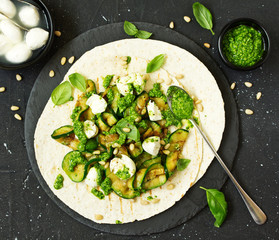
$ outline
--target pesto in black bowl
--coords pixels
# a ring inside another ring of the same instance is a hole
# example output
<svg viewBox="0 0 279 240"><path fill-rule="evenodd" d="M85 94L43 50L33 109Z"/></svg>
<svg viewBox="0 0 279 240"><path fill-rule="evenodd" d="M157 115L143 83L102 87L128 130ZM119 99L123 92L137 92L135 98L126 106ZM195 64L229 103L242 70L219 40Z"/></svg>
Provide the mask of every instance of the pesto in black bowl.
<svg viewBox="0 0 279 240"><path fill-rule="evenodd" d="M269 45L269 39L267 34L264 28L258 23L254 20L250 19L238 19L229 23L222 31L219 37L218 44L219 52L224 62L229 66L235 69L240 70L250 70L255 68L261 65L266 59L268 55L270 46Z"/></svg>

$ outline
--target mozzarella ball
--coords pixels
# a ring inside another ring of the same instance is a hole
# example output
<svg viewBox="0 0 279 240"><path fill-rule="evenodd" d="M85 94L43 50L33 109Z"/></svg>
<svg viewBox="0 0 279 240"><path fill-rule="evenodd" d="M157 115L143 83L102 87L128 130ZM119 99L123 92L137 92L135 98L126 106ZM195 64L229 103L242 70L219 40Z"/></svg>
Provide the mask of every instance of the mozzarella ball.
<svg viewBox="0 0 279 240"><path fill-rule="evenodd" d="M148 103L147 108L148 114L151 121L155 121L162 120L162 116L161 111L160 111L158 106L154 102L150 100Z"/></svg>
<svg viewBox="0 0 279 240"><path fill-rule="evenodd" d="M17 43L21 42L23 39L23 35L21 30L10 21L8 20L2 20L0 23L0 29L5 36L9 38L12 42L16 44Z"/></svg>
<svg viewBox="0 0 279 240"><path fill-rule="evenodd" d="M136 170L136 166L133 160L127 156L125 155L121 155L121 159L117 157L112 159L110 163L110 171L112 172L118 177L123 180L129 179L130 178L135 174Z"/></svg>
<svg viewBox="0 0 279 240"><path fill-rule="evenodd" d="M92 94L92 96L87 100L86 105L88 105L91 109L94 114L100 113L104 112L107 106L107 103L104 98L103 98L97 94Z"/></svg>
<svg viewBox="0 0 279 240"><path fill-rule="evenodd" d="M151 136L153 137L150 137L144 140L142 146L144 150L145 151L153 156L157 156L159 152L161 146L160 141L160 137L156 136Z"/></svg>
<svg viewBox="0 0 279 240"><path fill-rule="evenodd" d="M13 47L13 44L12 43L5 35L1 34L0 35L0 56L3 55Z"/></svg>
<svg viewBox="0 0 279 240"><path fill-rule="evenodd" d="M87 138L89 139L97 135L98 133L98 128L93 121L89 120L85 120L87 121L84 121L84 132Z"/></svg>
<svg viewBox="0 0 279 240"><path fill-rule="evenodd" d="M31 48L29 49L35 50L39 48L40 48L45 45L49 37L49 32L48 32L41 28L32 28L26 35L26 44Z"/></svg>
<svg viewBox="0 0 279 240"><path fill-rule="evenodd" d="M29 59L32 55L32 52L28 46L24 43L19 43L15 45L6 53L6 55L5 56L8 61L12 63L20 63L24 62Z"/></svg>
<svg viewBox="0 0 279 240"><path fill-rule="evenodd" d="M98 176L99 178L97 170L95 167L94 167L90 168L90 169L85 179L85 184L86 184L91 187L94 188L98 186L97 182L98 180Z"/></svg>
<svg viewBox="0 0 279 240"><path fill-rule="evenodd" d="M0 0L0 12L7 16L7 17L12 18L16 15L16 8L13 2L9 0Z"/></svg>
<svg viewBox="0 0 279 240"><path fill-rule="evenodd" d="M34 27L38 25L40 20L40 16L39 13L35 7L31 6L24 6L26 7L22 7L19 12L19 17L22 23L27 27Z"/></svg>

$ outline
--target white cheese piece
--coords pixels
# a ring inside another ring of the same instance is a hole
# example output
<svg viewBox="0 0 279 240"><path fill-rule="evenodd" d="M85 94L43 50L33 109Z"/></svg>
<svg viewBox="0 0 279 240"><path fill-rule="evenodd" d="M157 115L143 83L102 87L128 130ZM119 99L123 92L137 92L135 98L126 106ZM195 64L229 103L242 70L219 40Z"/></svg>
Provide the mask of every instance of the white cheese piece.
<svg viewBox="0 0 279 240"><path fill-rule="evenodd" d="M142 146L144 150L145 151L153 156L157 156L159 152L161 146L160 141L160 137L156 136L151 136L153 137L150 137L144 140Z"/></svg>
<svg viewBox="0 0 279 240"><path fill-rule="evenodd" d="M147 105L147 109L149 117L151 121L155 121L162 120L162 116L161 111L160 112L158 105L157 107L156 103L150 100Z"/></svg>
<svg viewBox="0 0 279 240"><path fill-rule="evenodd" d="M98 186L97 181L98 177L98 173L96 168L94 167L90 168L90 169L85 179L85 184L86 184L91 187L94 188Z"/></svg>
<svg viewBox="0 0 279 240"><path fill-rule="evenodd" d="M23 36L22 32L19 27L15 26L11 21L7 20L2 20L0 23L0 29L5 36L9 38L12 42L16 44L17 43L21 42L23 40Z"/></svg>
<svg viewBox="0 0 279 240"><path fill-rule="evenodd" d="M0 12L4 14L6 16L10 18L13 18L16 14L16 8L13 2L9 0L0 0Z"/></svg>
<svg viewBox="0 0 279 240"><path fill-rule="evenodd" d="M20 63L24 62L29 59L32 55L32 52L28 46L24 43L18 43L9 50L5 55L6 58L9 62L14 63Z"/></svg>
<svg viewBox="0 0 279 240"><path fill-rule="evenodd" d="M89 120L86 120L84 123L84 132L87 138L89 139L97 135L98 133L98 128L93 121Z"/></svg>
<svg viewBox="0 0 279 240"><path fill-rule="evenodd" d="M139 73L132 73L127 76L119 78L116 82L117 87L120 93L125 96L126 95L130 93L131 95L132 93L132 88L131 90L128 84L132 84L138 94L140 94L144 89L146 82L145 76Z"/></svg>
<svg viewBox="0 0 279 240"><path fill-rule="evenodd" d="M5 35L1 34L0 35L0 56L3 55L13 47L13 44L12 43Z"/></svg>
<svg viewBox="0 0 279 240"><path fill-rule="evenodd" d="M45 45L49 37L49 32L44 30L45 29L39 28L32 28L26 35L26 43L32 50L36 50L36 49L40 48Z"/></svg>
<svg viewBox="0 0 279 240"><path fill-rule="evenodd" d="M125 166L128 171L128 175L129 176L125 177L120 178L124 180L130 178L135 174L136 170L136 166L133 160L127 156L125 155L121 155L121 158L113 158L110 162L110 171L116 174L120 172L125 170ZM125 175L124 173L123 175Z"/></svg>
<svg viewBox="0 0 279 240"><path fill-rule="evenodd" d="M100 113L104 112L107 106L107 102L102 97L97 94L92 94L92 96L87 100L86 105L88 105L91 109L94 114Z"/></svg>
<svg viewBox="0 0 279 240"><path fill-rule="evenodd" d="M25 6L20 9L19 14L20 21L27 27L34 27L38 25L40 20L40 16L39 13L35 7L31 6Z"/></svg>

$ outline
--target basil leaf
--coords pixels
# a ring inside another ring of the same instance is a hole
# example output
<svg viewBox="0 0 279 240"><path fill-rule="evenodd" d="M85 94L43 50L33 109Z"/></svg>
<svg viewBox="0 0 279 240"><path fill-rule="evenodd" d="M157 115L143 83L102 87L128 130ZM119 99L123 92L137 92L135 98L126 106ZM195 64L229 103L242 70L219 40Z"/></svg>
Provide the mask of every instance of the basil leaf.
<svg viewBox="0 0 279 240"><path fill-rule="evenodd" d="M140 140L140 134L136 126L135 126L130 123L125 119L123 117L116 125L116 129L118 133L119 134L124 133L122 134L126 134L127 138L131 139L137 142L138 141ZM128 132L124 132L123 129L123 128L128 128L132 131Z"/></svg>
<svg viewBox="0 0 279 240"><path fill-rule="evenodd" d="M129 56L127 56L127 63L128 65L131 61L131 57Z"/></svg>
<svg viewBox="0 0 279 240"><path fill-rule="evenodd" d="M83 92L86 92L86 81L85 76L84 78L81 74L77 73L72 73L74 74L69 75L69 80L73 86Z"/></svg>
<svg viewBox="0 0 279 240"><path fill-rule="evenodd" d="M142 30L139 30L135 35L135 37L143 39L147 39L151 37L152 33Z"/></svg>
<svg viewBox="0 0 279 240"><path fill-rule="evenodd" d="M67 81L66 81L56 87L53 91L51 95L52 102L56 105L60 105L65 103L69 101L72 97L72 88L69 82Z"/></svg>
<svg viewBox="0 0 279 240"><path fill-rule="evenodd" d="M186 159L179 159L177 163L177 170L180 171L184 170L189 164L191 161L192 160Z"/></svg>
<svg viewBox="0 0 279 240"><path fill-rule="evenodd" d="M130 22L126 21L124 23L124 29L125 33L131 36L133 36L137 34L138 32L138 30L136 26Z"/></svg>
<svg viewBox="0 0 279 240"><path fill-rule="evenodd" d="M165 58L165 54L161 54L157 56L149 62L147 66L146 73L151 73L158 70L164 63Z"/></svg>
<svg viewBox="0 0 279 240"><path fill-rule="evenodd" d="M193 13L197 21L200 25L202 27L211 31L212 35L214 35L215 34L212 29L213 25L212 20L212 16L210 12L205 6L198 2L196 2L192 5L193 11Z"/></svg>
<svg viewBox="0 0 279 240"><path fill-rule="evenodd" d="M224 194L216 189L208 189L201 187L200 188L206 191L207 201L211 212L215 218L216 220L214 224L215 227L220 227L221 225L224 221L227 215L227 203L225 199Z"/></svg>

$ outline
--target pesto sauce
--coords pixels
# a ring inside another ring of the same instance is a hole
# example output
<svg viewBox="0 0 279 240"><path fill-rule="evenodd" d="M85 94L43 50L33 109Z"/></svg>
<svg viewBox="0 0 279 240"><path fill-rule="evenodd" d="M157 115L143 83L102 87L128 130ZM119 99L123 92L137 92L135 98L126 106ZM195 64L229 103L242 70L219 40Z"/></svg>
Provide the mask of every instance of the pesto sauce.
<svg viewBox="0 0 279 240"><path fill-rule="evenodd" d="M129 172L129 170L125 165L124 168L122 170L118 170L116 174L115 175L121 179L124 180L129 179L131 176Z"/></svg>
<svg viewBox="0 0 279 240"><path fill-rule="evenodd" d="M56 179L54 183L54 188L57 190L61 189L63 186L64 177L60 174L56 177Z"/></svg>
<svg viewBox="0 0 279 240"><path fill-rule="evenodd" d="M71 153L69 163L69 171L73 172L75 167L79 164L85 164L87 161L86 160L80 152L76 151L75 151Z"/></svg>
<svg viewBox="0 0 279 240"><path fill-rule="evenodd" d="M118 108L121 114L126 108L130 107L135 99L135 95L131 94L127 94L126 96L120 98L117 103Z"/></svg>
<svg viewBox="0 0 279 240"><path fill-rule="evenodd" d="M75 134L78 138L80 142L78 146L78 150L82 152L85 151L86 141L87 143L87 138L84 132L84 127L83 122L77 120L73 122L75 123L73 125L74 129L74 132Z"/></svg>
<svg viewBox="0 0 279 240"><path fill-rule="evenodd" d="M92 188L91 193L97 197L97 198L101 199L101 200L105 198L104 194L100 191L95 188Z"/></svg>
<svg viewBox="0 0 279 240"><path fill-rule="evenodd" d="M114 75L108 75L104 78L103 82L103 86L105 89L109 87L110 83L113 78Z"/></svg>
<svg viewBox="0 0 279 240"><path fill-rule="evenodd" d="M111 179L106 177L104 181L102 182L100 186L103 191L105 195L109 195L112 191L112 183Z"/></svg>
<svg viewBox="0 0 279 240"><path fill-rule="evenodd" d="M243 67L247 67L255 65L262 58L264 50L263 45L262 34L258 31L252 27L244 25L240 25L230 30L226 33L222 42L224 55L225 55L229 62L237 66Z"/></svg>
<svg viewBox="0 0 279 240"><path fill-rule="evenodd" d="M167 102L166 96L164 94L162 90L160 90L161 86L160 83L154 83L153 85L153 89L150 90L148 94L149 94L150 97L154 97L161 98L166 102Z"/></svg>

